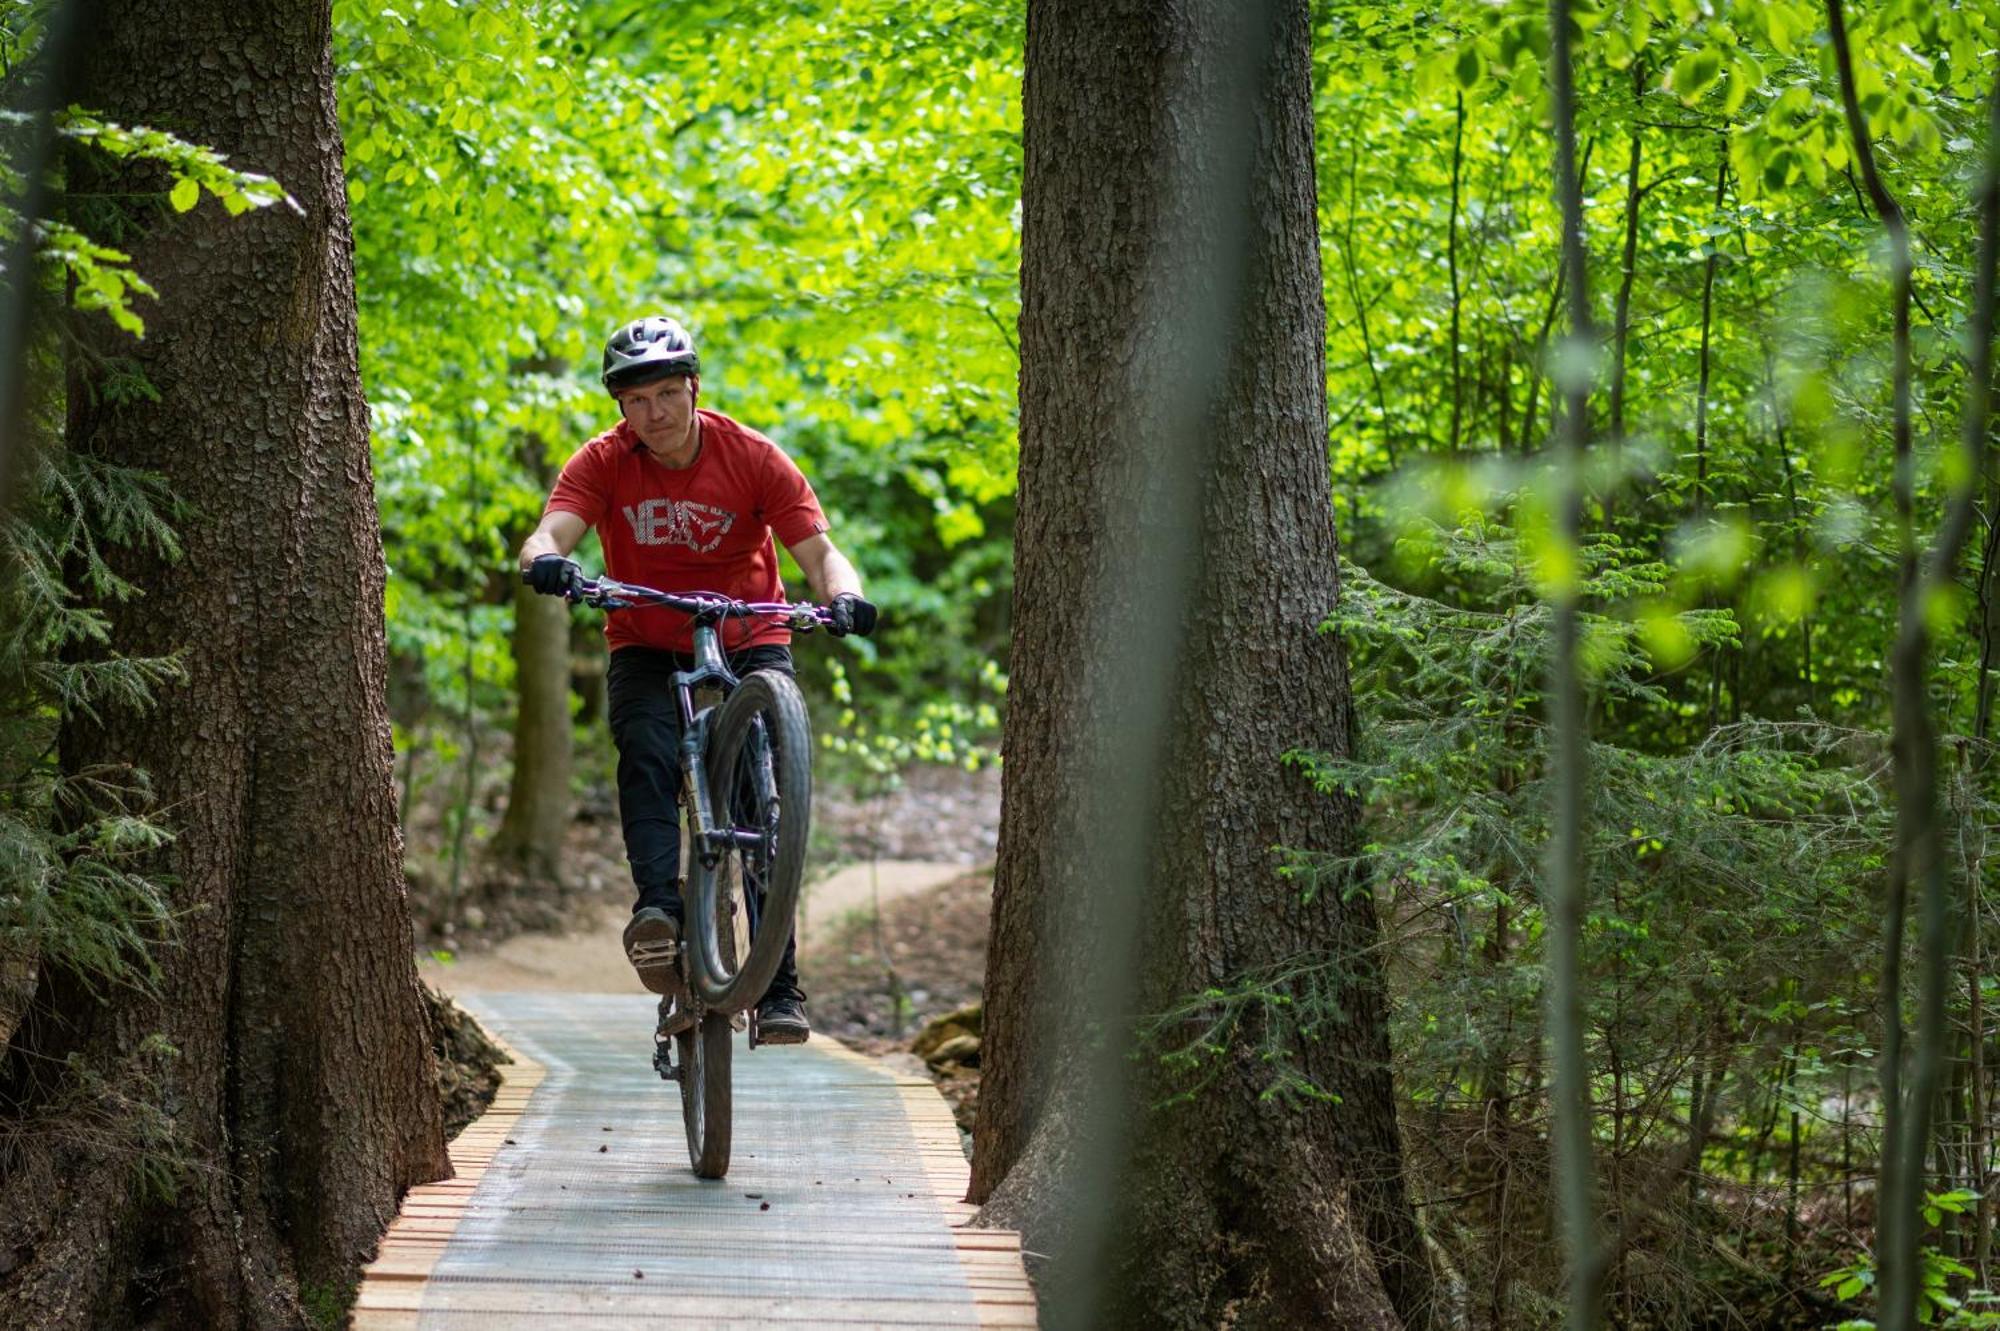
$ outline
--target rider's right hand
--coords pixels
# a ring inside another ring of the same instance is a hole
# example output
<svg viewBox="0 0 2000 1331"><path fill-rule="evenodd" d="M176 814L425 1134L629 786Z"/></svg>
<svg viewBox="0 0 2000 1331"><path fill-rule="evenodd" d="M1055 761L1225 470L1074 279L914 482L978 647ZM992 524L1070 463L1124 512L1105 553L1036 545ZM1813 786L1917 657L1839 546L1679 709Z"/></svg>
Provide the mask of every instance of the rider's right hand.
<svg viewBox="0 0 2000 1331"><path fill-rule="evenodd" d="M547 595L569 595L579 589L583 580L583 570L575 560L556 554L545 554L535 558L523 572L524 581L536 592Z"/></svg>

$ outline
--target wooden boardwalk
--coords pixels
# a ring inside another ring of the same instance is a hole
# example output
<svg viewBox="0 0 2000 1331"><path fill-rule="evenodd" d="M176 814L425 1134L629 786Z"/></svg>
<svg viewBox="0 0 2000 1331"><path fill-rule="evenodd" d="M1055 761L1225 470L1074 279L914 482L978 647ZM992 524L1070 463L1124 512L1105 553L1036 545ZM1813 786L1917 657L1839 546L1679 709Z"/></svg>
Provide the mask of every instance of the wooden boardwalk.
<svg viewBox="0 0 2000 1331"><path fill-rule="evenodd" d="M734 1159L728 1179L703 1182L689 1170L676 1087L659 1079L650 1066L652 1002L642 997L548 993L479 995L466 1003L516 1058L490 1111L452 1143L457 1179L414 1189L366 1272L355 1309L357 1329L478 1327L490 1331L581 1321L593 1326L1033 1327L1037 1317L1016 1234L965 1228L967 1167L949 1111L927 1079L901 1076L826 1039L791 1048L736 1050Z"/></svg>

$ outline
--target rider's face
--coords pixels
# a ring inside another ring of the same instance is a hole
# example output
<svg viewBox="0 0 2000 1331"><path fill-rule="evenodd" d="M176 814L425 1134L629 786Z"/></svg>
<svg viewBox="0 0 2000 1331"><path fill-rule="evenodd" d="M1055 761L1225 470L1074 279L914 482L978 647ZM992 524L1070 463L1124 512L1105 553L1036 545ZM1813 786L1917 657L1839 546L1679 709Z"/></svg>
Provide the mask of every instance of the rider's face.
<svg viewBox="0 0 2000 1331"><path fill-rule="evenodd" d="M619 392L617 400L624 416L651 452L675 453L685 445L694 413L698 390L698 377L677 375Z"/></svg>

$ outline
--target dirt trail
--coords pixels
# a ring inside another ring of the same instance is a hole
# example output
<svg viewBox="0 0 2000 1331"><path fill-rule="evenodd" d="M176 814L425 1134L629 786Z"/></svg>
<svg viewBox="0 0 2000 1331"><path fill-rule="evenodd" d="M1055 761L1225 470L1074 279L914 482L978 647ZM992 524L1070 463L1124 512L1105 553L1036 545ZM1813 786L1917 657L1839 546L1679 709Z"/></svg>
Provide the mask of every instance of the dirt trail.
<svg viewBox="0 0 2000 1331"><path fill-rule="evenodd" d="M628 906L602 903L592 909L575 931L561 935L538 933L517 935L488 950L460 954L448 962L428 953L419 956L419 971L428 983L451 994L519 991L597 993L632 993L638 988L621 949L621 932L630 914ZM852 865L806 888L799 916L801 954L805 962L853 916L871 914L878 899L883 904L929 891L965 873L963 864L897 860Z"/></svg>

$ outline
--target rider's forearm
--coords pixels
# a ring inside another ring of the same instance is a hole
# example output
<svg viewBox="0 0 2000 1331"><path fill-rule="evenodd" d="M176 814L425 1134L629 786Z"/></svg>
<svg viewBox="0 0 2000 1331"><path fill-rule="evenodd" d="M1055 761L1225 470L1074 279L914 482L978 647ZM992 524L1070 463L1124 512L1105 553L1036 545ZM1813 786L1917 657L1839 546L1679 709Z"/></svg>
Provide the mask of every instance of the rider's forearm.
<svg viewBox="0 0 2000 1331"><path fill-rule="evenodd" d="M864 594L859 574L850 561L836 549L830 547L817 569L808 571L808 583L816 600L824 604L829 603L839 595L850 593L858 597Z"/></svg>
<svg viewBox="0 0 2000 1331"><path fill-rule="evenodd" d="M524 541L519 554L519 564L525 570L536 558L551 554L565 556L571 553L582 536L583 522L573 515L558 511L546 516L531 535Z"/></svg>

